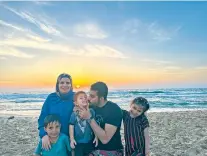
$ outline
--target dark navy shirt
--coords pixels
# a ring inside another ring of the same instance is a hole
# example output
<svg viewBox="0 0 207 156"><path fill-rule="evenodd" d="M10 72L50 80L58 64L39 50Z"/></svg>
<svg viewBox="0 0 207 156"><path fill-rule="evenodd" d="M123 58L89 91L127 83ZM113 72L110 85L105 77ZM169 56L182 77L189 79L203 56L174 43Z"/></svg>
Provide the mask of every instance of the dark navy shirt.
<svg viewBox="0 0 207 156"><path fill-rule="evenodd" d="M95 119L98 125L103 129L105 129L105 125L108 124L112 125L116 127L117 127L117 129L115 133L112 137L110 141L106 144L103 144L99 139L99 141L97 149L102 150L108 150L110 151L123 149L123 145L122 144L120 132L122 117L122 112L119 106L116 104L110 101L109 101L102 107L93 107L95 111L96 116Z"/></svg>
<svg viewBox="0 0 207 156"><path fill-rule="evenodd" d="M123 110L123 117L124 129L125 147L125 154L126 156L130 156L135 152L143 154L145 154L145 144L144 129L147 127L149 127L149 123L147 118L144 114L139 116L135 118L133 118L131 117L129 112L125 110Z"/></svg>

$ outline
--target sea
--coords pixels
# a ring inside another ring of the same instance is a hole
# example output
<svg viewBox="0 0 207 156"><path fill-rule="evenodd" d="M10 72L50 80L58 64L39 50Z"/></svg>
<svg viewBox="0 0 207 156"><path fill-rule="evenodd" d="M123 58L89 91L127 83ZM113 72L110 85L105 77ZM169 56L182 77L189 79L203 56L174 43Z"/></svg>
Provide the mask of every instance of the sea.
<svg viewBox="0 0 207 156"><path fill-rule="evenodd" d="M207 109L207 88L171 88L167 89L115 89L109 90L108 100L112 101L116 103L123 109L128 109L131 101L136 97L142 97L146 98L149 102L150 108L149 112L161 112L184 111L189 110L191 111L203 109ZM0 91L0 115L19 115L34 116L38 116L40 112L42 106L45 100L50 93L54 91L54 88L48 89L30 89L26 89L12 90L13 89L8 90L2 89Z"/></svg>

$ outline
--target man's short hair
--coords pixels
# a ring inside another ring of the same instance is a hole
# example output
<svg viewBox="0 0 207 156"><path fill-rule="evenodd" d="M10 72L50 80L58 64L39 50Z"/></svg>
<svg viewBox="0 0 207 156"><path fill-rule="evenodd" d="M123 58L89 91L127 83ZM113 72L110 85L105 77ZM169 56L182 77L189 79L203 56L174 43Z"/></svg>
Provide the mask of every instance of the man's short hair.
<svg viewBox="0 0 207 156"><path fill-rule="evenodd" d="M148 100L142 97L135 97L137 98L133 99L132 104L140 105L144 108L144 112L145 112L150 108L149 103L150 102L146 101Z"/></svg>
<svg viewBox="0 0 207 156"><path fill-rule="evenodd" d="M97 91L97 94L99 98L102 97L105 99L103 100L107 100L108 90L108 89L107 85L103 82L97 82L93 84L92 84L90 89L94 91Z"/></svg>
<svg viewBox="0 0 207 156"><path fill-rule="evenodd" d="M58 115L54 114L49 114L51 115L47 115L44 120L44 127L47 127L48 124L53 122L57 122L60 123L60 119Z"/></svg>

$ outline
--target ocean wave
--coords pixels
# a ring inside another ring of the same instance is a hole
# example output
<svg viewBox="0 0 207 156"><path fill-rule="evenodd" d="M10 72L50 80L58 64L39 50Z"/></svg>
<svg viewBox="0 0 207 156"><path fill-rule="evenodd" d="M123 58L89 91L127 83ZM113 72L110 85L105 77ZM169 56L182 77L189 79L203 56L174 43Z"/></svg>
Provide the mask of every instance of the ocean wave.
<svg viewBox="0 0 207 156"><path fill-rule="evenodd" d="M207 89L166 89L158 88L156 89L133 89L115 90L109 91L108 98L108 100L112 101L116 103L121 106L127 106L127 108L131 101L131 100L138 96L142 96L144 97L149 101L151 108L177 108L175 107L182 108L206 108L207 106ZM14 92L12 93L0 93L0 105L7 106L11 106L15 105L24 108L28 106L29 107L33 106L34 105L38 107L39 108L43 103L49 94L45 92L37 92L29 91L31 92L21 93Z"/></svg>
<svg viewBox="0 0 207 156"><path fill-rule="evenodd" d="M43 99L18 99L13 102L18 103L31 103L42 102L46 101Z"/></svg>
<svg viewBox="0 0 207 156"><path fill-rule="evenodd" d="M42 103L46 100L44 99L26 99L18 98L16 99L0 99L0 103L35 103L42 102Z"/></svg>
<svg viewBox="0 0 207 156"><path fill-rule="evenodd" d="M160 91L129 91L129 93L138 94L145 94L158 93L168 93L170 92Z"/></svg>
<svg viewBox="0 0 207 156"><path fill-rule="evenodd" d="M173 112L188 111L198 111L207 110L207 108L153 108L149 110L148 113L159 112Z"/></svg>
<svg viewBox="0 0 207 156"><path fill-rule="evenodd" d="M1 94L0 92L0 99L11 99L26 98L44 98L44 99L49 95L47 94L20 94L16 93L8 94Z"/></svg>

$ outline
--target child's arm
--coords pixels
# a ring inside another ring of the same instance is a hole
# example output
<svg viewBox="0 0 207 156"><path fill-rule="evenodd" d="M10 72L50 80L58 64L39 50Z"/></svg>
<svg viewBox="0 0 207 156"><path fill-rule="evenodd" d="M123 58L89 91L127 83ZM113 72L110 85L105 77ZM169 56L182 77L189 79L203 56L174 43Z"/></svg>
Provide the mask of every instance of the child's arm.
<svg viewBox="0 0 207 156"><path fill-rule="evenodd" d="M72 149L74 149L76 144L77 144L74 138L74 125L69 125L69 129L70 141L70 145Z"/></svg>
<svg viewBox="0 0 207 156"><path fill-rule="evenodd" d="M71 151L70 142L69 141L69 137L67 136L65 136L65 143L67 150L67 151Z"/></svg>
<svg viewBox="0 0 207 156"><path fill-rule="evenodd" d="M69 129L70 143L71 148L74 149L76 144L76 142L74 138L74 126L76 122L76 116L74 112L71 114L71 115L69 123Z"/></svg>
<svg viewBox="0 0 207 156"><path fill-rule="evenodd" d="M150 142L149 131L149 127L146 127L144 130L145 144L145 154L146 156L150 156Z"/></svg>
<svg viewBox="0 0 207 156"><path fill-rule="evenodd" d="M36 148L34 154L33 152L33 156L41 156L42 147L41 140L40 140L37 147Z"/></svg>

